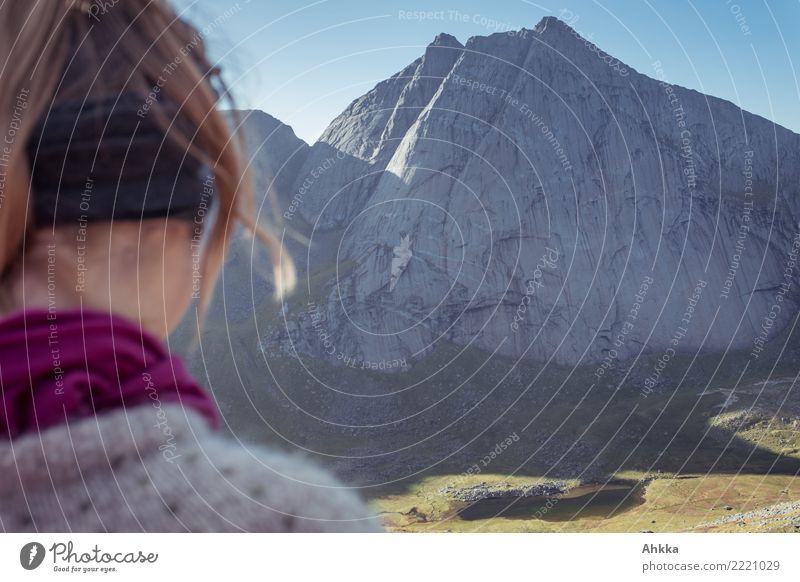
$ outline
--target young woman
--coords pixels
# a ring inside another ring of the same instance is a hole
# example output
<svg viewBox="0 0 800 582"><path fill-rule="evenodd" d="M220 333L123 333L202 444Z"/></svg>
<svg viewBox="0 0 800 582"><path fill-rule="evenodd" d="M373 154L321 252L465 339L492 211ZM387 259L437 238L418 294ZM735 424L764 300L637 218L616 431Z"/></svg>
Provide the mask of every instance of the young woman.
<svg viewBox="0 0 800 582"><path fill-rule="evenodd" d="M234 229L241 224L263 240L272 255L277 289L282 292L292 285L293 273L272 236L256 227L250 207L251 195L236 141L217 105L224 88L205 55L200 34L178 18L164 1L6 0L0 5L0 264L0 531L373 531L379 528L357 496L305 460L259 447L245 448L214 433L220 423L214 402L163 344L199 294L200 321Z"/></svg>

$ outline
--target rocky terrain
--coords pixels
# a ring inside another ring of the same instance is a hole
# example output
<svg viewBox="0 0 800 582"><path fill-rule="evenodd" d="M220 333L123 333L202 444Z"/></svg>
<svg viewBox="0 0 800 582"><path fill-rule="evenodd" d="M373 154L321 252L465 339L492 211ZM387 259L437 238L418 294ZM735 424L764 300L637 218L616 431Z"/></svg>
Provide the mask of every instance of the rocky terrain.
<svg viewBox="0 0 800 582"><path fill-rule="evenodd" d="M788 525L795 529L800 529L800 519L796 518L800 510L800 502L786 502L769 506L745 512L736 513L697 525L696 529L705 529L730 524L742 524L742 526L755 522L758 527Z"/></svg>
<svg viewBox="0 0 800 582"><path fill-rule="evenodd" d="M447 485L439 490L440 494L462 501L471 502L489 499L516 498L522 498L538 496L548 497L566 493L569 489L569 484L562 481L518 486L513 486L508 483L502 483L489 485L484 482L466 487L461 487L454 485Z"/></svg>
<svg viewBox="0 0 800 582"><path fill-rule="evenodd" d="M304 270L306 299L315 302L313 311L299 298L286 323L267 337L266 345L326 358L336 365L349 360L392 373L417 363L444 341L507 355L571 365L623 360L643 351L753 349L783 328L797 306L797 295L779 290L797 282L796 269L787 268L798 231L800 170L795 162L800 137L727 101L668 84L669 74L656 62L649 72L609 66L600 51L558 19L546 18L533 29L470 38L465 45L441 33L418 60L352 103L307 152L293 140L284 147L265 135L263 148L283 159L297 153L277 174L286 226L304 232L311 240L310 249L295 249ZM394 287L390 283L393 250L405 235L411 238L413 256ZM786 308L770 318L774 302L786 298ZM336 338L334 349L319 340L321 333Z"/></svg>
<svg viewBox="0 0 800 582"><path fill-rule="evenodd" d="M796 332L800 202L799 136L726 101L669 84L670 73L655 62L649 72L609 64L610 58L558 19L546 18L532 29L469 39L464 43L441 33L418 59L352 103L311 147L297 138L288 126L261 112L239 112L259 192L260 215L277 223L301 275L298 290L279 305L271 301L269 276L256 268L267 261L246 241L237 241L192 368L216 394L229 429L237 435L303 451L358 485L386 511L445 528L449 502L488 496L506 482L522 498L536 496L540 483L604 484L612 478L647 484L645 500L608 524L614 531L689 529L734 515L797 499L787 484L800 469L800 404L794 382L800 347ZM745 500L746 487L760 491L754 500ZM708 493L723 501L707 507Z"/></svg>

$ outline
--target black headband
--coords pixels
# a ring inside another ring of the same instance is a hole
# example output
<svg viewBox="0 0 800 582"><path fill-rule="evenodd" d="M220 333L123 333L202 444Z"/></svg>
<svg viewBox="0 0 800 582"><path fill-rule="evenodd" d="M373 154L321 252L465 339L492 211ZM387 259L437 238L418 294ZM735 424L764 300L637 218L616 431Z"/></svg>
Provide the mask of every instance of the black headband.
<svg viewBox="0 0 800 582"><path fill-rule="evenodd" d="M57 102L38 124L29 143L28 154L32 170L34 217L35 224L41 226L82 221L139 220L143 218L164 217L193 218L203 203L210 205L207 168L171 139L165 139L164 131L152 118L153 112L145 109L145 98L132 92L92 99ZM177 129L186 131L176 120Z"/></svg>

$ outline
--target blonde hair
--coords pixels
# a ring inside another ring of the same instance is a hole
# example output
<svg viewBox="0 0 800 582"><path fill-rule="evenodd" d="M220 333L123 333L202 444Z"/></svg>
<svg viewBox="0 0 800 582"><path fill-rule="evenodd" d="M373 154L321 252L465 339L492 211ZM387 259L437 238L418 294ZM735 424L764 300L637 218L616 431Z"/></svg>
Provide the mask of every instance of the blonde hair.
<svg viewBox="0 0 800 582"><path fill-rule="evenodd" d="M236 223L241 225L263 242L270 255L278 296L294 286L295 270L274 234L256 223L252 185L241 153L242 141L234 138L227 120L217 107L219 98L210 81L214 77L225 94L219 71L208 62L200 33L177 17L165 0L4 0L0 6L0 130L7 134L0 137L0 150L3 154L0 170L0 272L6 272L19 256L26 231L31 225L31 170L26 148L38 120L59 100L115 95L124 92L138 93L149 106L148 114L163 128L165 139L175 140L189 154L209 167L214 177L217 217L208 235L200 293L202 310L206 310ZM157 90L180 108L176 117L167 113L158 101L147 100L171 62L168 79ZM177 127L195 128L194 136L183 133Z"/></svg>

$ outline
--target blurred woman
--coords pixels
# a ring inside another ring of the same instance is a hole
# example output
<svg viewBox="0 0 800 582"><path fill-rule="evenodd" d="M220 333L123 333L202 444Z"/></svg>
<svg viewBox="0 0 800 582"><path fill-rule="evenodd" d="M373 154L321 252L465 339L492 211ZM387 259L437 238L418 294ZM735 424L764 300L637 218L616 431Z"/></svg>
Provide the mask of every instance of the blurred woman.
<svg viewBox="0 0 800 582"><path fill-rule="evenodd" d="M215 403L163 344L198 296L200 313L207 305L233 231L240 224L262 240L270 252L278 294L290 289L295 275L274 237L255 224L250 188L238 144L217 105L224 88L217 70L208 62L200 35L160 0L83 1L57 0L7 0L0 5L0 203L0 390L0 530L15 531L374 531L378 527L358 497L304 459L257 447L247 448L214 434L219 422Z"/></svg>

